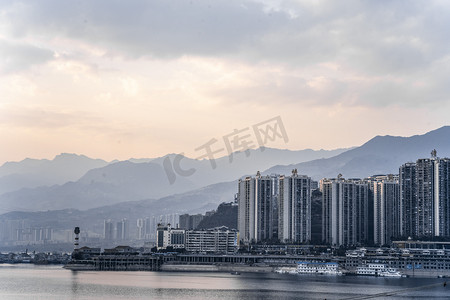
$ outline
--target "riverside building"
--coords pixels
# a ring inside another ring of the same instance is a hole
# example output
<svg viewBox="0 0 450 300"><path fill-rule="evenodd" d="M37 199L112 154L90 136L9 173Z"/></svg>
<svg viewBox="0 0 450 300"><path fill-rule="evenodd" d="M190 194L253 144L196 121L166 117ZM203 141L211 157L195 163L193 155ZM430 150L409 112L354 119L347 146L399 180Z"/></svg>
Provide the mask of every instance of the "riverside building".
<svg viewBox="0 0 450 300"><path fill-rule="evenodd" d="M171 247L175 249L180 249L185 248L185 229L172 228L169 223L168 225L162 224L158 224L157 231L157 238L156 245L158 250L162 249L166 249L167 247Z"/></svg>
<svg viewBox="0 0 450 300"><path fill-rule="evenodd" d="M388 175L386 176L377 176L372 183L374 210L374 243L378 245L383 245L390 244L393 237L400 237L401 212L400 209L400 190L398 176L392 175Z"/></svg>
<svg viewBox="0 0 450 300"><path fill-rule="evenodd" d="M296 242L305 243L311 241L311 178L305 175L298 175L297 170L296 169L292 171L292 176L280 176L279 183L278 208L278 236L280 241L285 242Z"/></svg>
<svg viewBox="0 0 450 300"><path fill-rule="evenodd" d="M255 177L248 177L239 180L238 187L238 229L240 234L240 238L246 243L272 239L276 237L274 226L277 216L275 207L277 207L273 181L278 179L276 176L263 176L258 172Z"/></svg>
<svg viewBox="0 0 450 300"><path fill-rule="evenodd" d="M235 230L230 230L226 227L221 227L205 230L190 230L186 231L185 236L185 247L186 251L190 252L209 253L233 253L237 250L239 243L239 233Z"/></svg>
<svg viewBox="0 0 450 300"><path fill-rule="evenodd" d="M320 184L322 191L322 234L324 242L337 246L347 246L365 244L368 238L368 213L369 185L367 181L363 181L359 179L351 179L345 180L340 174L338 178L328 179L322 179Z"/></svg>
<svg viewBox="0 0 450 300"><path fill-rule="evenodd" d="M438 158L434 149L431 158L419 159L414 163L406 163L400 167L400 186L401 208L403 217L401 231L403 236L417 237L450 236L450 158Z"/></svg>
<svg viewBox="0 0 450 300"><path fill-rule="evenodd" d="M224 226L216 228L204 230L186 230L177 228L173 228L169 225L159 224L157 231L157 250L166 249L171 246L174 249L185 249L189 252L210 253L232 253L237 250L239 243L239 233L235 230L231 230Z"/></svg>

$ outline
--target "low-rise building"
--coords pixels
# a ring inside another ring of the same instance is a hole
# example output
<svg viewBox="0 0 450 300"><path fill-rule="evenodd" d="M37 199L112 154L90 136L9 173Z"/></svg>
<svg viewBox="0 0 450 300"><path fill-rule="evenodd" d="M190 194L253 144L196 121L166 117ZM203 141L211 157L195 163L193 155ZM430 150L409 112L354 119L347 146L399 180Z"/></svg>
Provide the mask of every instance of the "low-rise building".
<svg viewBox="0 0 450 300"><path fill-rule="evenodd" d="M169 247L176 249L180 249L185 248L185 230L177 228L171 228L170 224L165 225L163 224L158 224L157 233L157 243L156 245L158 250L162 249L166 249Z"/></svg>
<svg viewBox="0 0 450 300"><path fill-rule="evenodd" d="M219 227L215 228L206 230L192 230L186 231L186 250L190 252L203 252L226 253L230 253L235 252L238 248L238 240L239 242L238 232L235 230L230 230L226 227Z"/></svg>

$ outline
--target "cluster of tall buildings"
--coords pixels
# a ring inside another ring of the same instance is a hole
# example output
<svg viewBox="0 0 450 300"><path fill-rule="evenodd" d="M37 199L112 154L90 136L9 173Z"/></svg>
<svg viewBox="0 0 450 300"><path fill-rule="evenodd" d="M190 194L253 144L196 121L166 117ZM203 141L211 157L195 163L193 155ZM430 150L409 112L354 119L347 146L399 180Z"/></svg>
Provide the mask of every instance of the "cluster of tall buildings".
<svg viewBox="0 0 450 300"><path fill-rule="evenodd" d="M178 226L180 215L176 213L164 215L147 217L148 218L140 218L132 220L131 221L125 218L118 221L114 221L110 219L104 220L103 235L104 240L109 241L124 241L137 239L138 240L148 240L155 241L156 237L157 223L174 224L174 226ZM129 224L136 224L136 226L132 226Z"/></svg>
<svg viewBox="0 0 450 300"><path fill-rule="evenodd" d="M32 226L27 222L22 221L24 220L4 220L0 222L0 242L11 245L21 244L28 243L40 243L52 241L54 229L50 227L38 227Z"/></svg>
<svg viewBox="0 0 450 300"><path fill-rule="evenodd" d="M150 217L137 219L136 224L137 222L137 236L136 236L138 240L155 240L156 236L156 230L158 222L158 219L156 216L154 216Z"/></svg>
<svg viewBox="0 0 450 300"><path fill-rule="evenodd" d="M298 175L296 170L293 170L292 176L287 176L271 175L263 176L259 173L254 177L249 177L239 180L238 197L238 228L240 235L240 239L246 242L253 242L273 240L280 240L284 242L298 242L302 243L310 240L311 234L311 178L304 175Z"/></svg>
<svg viewBox="0 0 450 300"><path fill-rule="evenodd" d="M362 245L381 245L390 244L393 239L420 238L428 238L436 236L450 237L450 159L437 157L434 150L431 158L419 159L414 163L406 163L399 168L399 175L378 175L362 179L344 179L341 174L335 178L323 178L319 185L322 196L322 210L321 219L322 241L326 244L339 246ZM276 175L264 176L258 173L255 177L247 177L239 180L238 195L238 228L241 240L246 243L277 240L282 242L299 243L308 243L311 239L311 192L315 187L311 178L305 175L298 175L295 169L291 176Z"/></svg>
<svg viewBox="0 0 450 300"><path fill-rule="evenodd" d="M116 222L114 222L110 220L104 220L104 236L105 240L111 241L112 240L128 240L129 238L129 220L125 219Z"/></svg>

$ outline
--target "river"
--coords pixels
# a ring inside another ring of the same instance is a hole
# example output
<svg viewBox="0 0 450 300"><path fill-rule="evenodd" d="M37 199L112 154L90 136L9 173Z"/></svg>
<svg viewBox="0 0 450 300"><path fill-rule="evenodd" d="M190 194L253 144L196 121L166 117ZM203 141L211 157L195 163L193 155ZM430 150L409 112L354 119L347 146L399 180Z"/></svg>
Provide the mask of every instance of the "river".
<svg viewBox="0 0 450 300"><path fill-rule="evenodd" d="M66 270L59 266L39 266L24 264L11 265L7 264L0 264L0 299L184 299L304 299L363 299L373 295L380 295L376 299L450 299L450 286L443 287L444 279L352 277L342 276L333 277L329 276L294 275L269 273L260 274L252 273L243 273L239 275L233 275L228 273L172 272L118 272L74 271ZM428 286L419 290L413 288ZM392 293L391 297L382 293Z"/></svg>

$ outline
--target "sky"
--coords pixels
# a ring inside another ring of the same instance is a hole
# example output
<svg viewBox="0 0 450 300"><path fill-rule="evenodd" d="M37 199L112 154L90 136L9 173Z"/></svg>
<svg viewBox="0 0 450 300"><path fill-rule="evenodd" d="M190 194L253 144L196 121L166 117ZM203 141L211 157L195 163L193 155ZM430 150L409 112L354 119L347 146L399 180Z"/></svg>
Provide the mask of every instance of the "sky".
<svg viewBox="0 0 450 300"><path fill-rule="evenodd" d="M212 139L218 140L213 147L224 147L224 137L236 131L250 135L254 125L279 117L289 139L273 137L265 146L287 149L333 149L360 145L377 135L409 136L424 133L449 124L450 100L450 1L232 1L228 0L76 1L47 0L33 1L1 1L0 7L0 163L31 158L51 158L62 152L75 153L105 160L163 156L168 153L181 153L194 158L199 155L197 149Z"/></svg>

